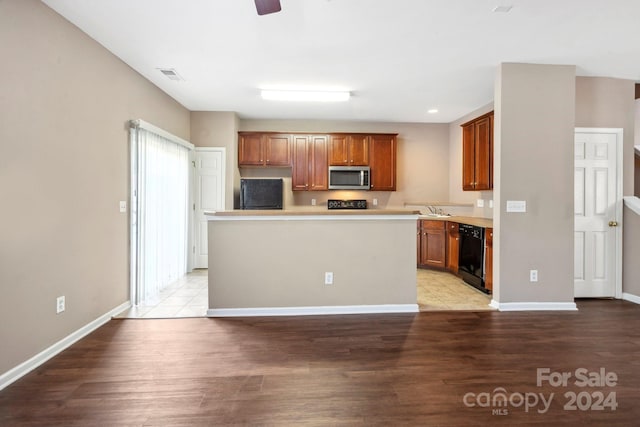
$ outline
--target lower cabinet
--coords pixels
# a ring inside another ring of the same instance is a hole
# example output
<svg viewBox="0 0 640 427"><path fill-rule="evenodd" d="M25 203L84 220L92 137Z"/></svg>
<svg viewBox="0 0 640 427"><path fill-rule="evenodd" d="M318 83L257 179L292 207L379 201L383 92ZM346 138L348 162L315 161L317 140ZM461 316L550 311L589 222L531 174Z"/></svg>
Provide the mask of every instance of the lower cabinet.
<svg viewBox="0 0 640 427"><path fill-rule="evenodd" d="M447 222L447 261L446 265L447 269L454 274L458 274L459 246L459 227L457 222Z"/></svg>
<svg viewBox="0 0 640 427"><path fill-rule="evenodd" d="M418 267L424 267L439 268L444 269L446 266L446 222L437 220L419 220L418 239Z"/></svg>
<svg viewBox="0 0 640 427"><path fill-rule="evenodd" d="M422 219L417 221L417 264L418 268L428 268L445 269L454 274L458 275L459 253L459 245L460 241L458 223L435 220L428 220ZM493 250L492 246L493 232L493 228L485 228L485 286L487 290L492 291L493 263Z"/></svg>
<svg viewBox="0 0 640 427"><path fill-rule="evenodd" d="M493 251L492 246L493 232L493 228L486 228L485 233L485 287L487 290L492 291L492 287L493 279L492 281L493 271Z"/></svg>

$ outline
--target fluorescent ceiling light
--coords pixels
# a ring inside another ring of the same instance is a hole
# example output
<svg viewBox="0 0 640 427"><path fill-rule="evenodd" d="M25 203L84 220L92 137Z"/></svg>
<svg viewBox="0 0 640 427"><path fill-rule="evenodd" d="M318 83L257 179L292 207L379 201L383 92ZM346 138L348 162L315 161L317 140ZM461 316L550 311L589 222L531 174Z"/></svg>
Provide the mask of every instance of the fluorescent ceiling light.
<svg viewBox="0 0 640 427"><path fill-rule="evenodd" d="M438 113L439 110L435 108L431 109L430 108L427 112L427 113L432 114Z"/></svg>
<svg viewBox="0 0 640 427"><path fill-rule="evenodd" d="M262 98L266 100L287 101L310 102L341 102L348 101L350 97L350 92L346 91L319 91L297 90L262 90L261 93Z"/></svg>

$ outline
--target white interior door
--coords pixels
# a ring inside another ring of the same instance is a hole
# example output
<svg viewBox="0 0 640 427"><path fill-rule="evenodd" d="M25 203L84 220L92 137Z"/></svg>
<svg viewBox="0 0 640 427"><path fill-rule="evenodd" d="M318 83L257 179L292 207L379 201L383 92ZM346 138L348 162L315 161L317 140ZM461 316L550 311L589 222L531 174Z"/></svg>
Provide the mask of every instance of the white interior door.
<svg viewBox="0 0 640 427"><path fill-rule="evenodd" d="M575 135L575 195L574 206L575 222L574 287L575 297L620 297L618 288L619 274L618 269L620 253L619 244L619 235L617 225L620 221L619 197L620 181L618 170L618 151L622 143L622 130L603 130L577 129Z"/></svg>
<svg viewBox="0 0 640 427"><path fill-rule="evenodd" d="M225 172L224 168L225 160L225 152L224 148L196 148L195 193L195 211L194 268L208 268L208 260L207 220L205 216L205 212L224 210L224 180Z"/></svg>

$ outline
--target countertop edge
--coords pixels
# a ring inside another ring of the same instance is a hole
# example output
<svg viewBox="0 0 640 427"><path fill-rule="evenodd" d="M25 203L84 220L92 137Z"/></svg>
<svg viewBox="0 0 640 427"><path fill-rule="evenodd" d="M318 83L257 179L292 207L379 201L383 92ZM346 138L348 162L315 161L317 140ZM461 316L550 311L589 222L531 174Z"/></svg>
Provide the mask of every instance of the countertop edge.
<svg viewBox="0 0 640 427"><path fill-rule="evenodd" d="M276 217L281 216L285 217L290 216L346 216L344 217L354 216L419 216L420 210L390 210L364 209L362 210L239 210L227 211L205 212L205 215L209 217Z"/></svg>
<svg viewBox="0 0 640 427"><path fill-rule="evenodd" d="M488 218L460 216L436 217L425 215L421 215L419 210L403 209L378 209L356 210L319 210L310 209L308 210L233 210L205 212L205 216L209 220L288 220L297 219L302 220L355 219L371 220L376 219L385 220L395 219L410 220L424 219L435 221L446 221L466 224L489 228L493 228L493 220Z"/></svg>
<svg viewBox="0 0 640 427"><path fill-rule="evenodd" d="M439 217L435 217L427 215L419 215L419 219L429 220L436 221L446 221L459 223L477 226L485 228L493 228L493 220L488 218L475 217L459 216Z"/></svg>

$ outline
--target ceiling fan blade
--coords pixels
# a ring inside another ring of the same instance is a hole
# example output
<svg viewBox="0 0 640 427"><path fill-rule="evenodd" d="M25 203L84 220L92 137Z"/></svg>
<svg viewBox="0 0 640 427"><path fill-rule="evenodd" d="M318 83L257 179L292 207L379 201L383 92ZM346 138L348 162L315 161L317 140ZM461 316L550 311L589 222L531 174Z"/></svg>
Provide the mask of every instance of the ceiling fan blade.
<svg viewBox="0 0 640 427"><path fill-rule="evenodd" d="M255 3L258 15L264 15L281 11L280 0L255 0Z"/></svg>

